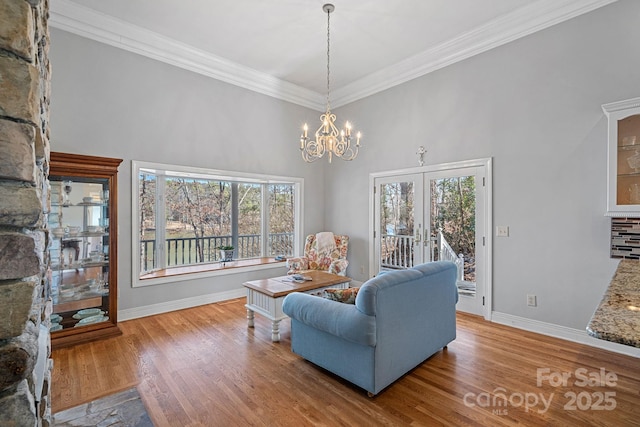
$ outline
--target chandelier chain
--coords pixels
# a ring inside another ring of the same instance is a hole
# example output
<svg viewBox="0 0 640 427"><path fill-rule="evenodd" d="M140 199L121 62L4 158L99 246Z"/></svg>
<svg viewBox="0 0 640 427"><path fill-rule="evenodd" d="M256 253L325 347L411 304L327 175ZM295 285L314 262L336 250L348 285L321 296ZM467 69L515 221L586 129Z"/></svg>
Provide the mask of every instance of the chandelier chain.
<svg viewBox="0 0 640 427"><path fill-rule="evenodd" d="M327 110L330 110L330 13L332 13L328 9L327 14Z"/></svg>

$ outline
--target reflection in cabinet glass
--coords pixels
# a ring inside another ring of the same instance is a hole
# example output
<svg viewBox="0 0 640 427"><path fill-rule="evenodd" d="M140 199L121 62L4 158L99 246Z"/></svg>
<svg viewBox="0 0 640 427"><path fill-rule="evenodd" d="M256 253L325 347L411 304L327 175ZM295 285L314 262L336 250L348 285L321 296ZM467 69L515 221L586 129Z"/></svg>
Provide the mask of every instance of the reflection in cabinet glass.
<svg viewBox="0 0 640 427"><path fill-rule="evenodd" d="M629 100L603 105L603 109L609 119L608 145L608 199L607 216L640 216L640 97Z"/></svg>
<svg viewBox="0 0 640 427"><path fill-rule="evenodd" d="M117 168L122 160L98 157L75 155L51 152L50 171L50 211L48 217L48 224L50 231L49 258L53 308L51 319L52 344L54 348L70 345L94 339L120 334L117 324L117 232L116 216L117 208Z"/></svg>

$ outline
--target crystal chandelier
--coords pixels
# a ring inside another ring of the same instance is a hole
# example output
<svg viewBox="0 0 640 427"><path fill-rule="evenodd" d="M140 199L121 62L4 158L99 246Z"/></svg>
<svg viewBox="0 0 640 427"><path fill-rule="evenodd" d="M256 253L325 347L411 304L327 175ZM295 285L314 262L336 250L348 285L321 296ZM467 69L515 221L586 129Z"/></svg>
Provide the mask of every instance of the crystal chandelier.
<svg viewBox="0 0 640 427"><path fill-rule="evenodd" d="M352 145L352 129L351 124L347 121L343 129L339 132L335 125L336 115L331 112L330 107L330 14L335 8L333 4L325 4L322 9L327 13L327 91L326 112L320 116L321 125L315 133L315 142L308 139L308 127L305 122L302 134L300 138L300 148L302 156L305 162L311 163L327 154L330 164L334 155L344 160L349 161L355 159L358 154L360 143L361 134L359 131L356 136L355 149Z"/></svg>

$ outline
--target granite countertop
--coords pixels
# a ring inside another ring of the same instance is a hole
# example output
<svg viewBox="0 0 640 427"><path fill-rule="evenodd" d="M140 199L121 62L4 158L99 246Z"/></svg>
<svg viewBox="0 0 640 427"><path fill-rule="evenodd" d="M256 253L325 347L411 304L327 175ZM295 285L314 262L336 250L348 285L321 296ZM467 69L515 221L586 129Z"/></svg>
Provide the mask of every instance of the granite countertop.
<svg viewBox="0 0 640 427"><path fill-rule="evenodd" d="M603 298L591 319L587 329L588 334L597 338L640 348L640 261L634 260L621 260L610 284Z"/></svg>

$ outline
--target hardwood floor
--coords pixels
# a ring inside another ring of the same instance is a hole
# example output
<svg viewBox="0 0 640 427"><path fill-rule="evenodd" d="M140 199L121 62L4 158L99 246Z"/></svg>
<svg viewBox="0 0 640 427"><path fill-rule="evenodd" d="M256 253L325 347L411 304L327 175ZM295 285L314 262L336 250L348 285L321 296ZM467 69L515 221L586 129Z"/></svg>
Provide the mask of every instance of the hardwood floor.
<svg viewBox="0 0 640 427"><path fill-rule="evenodd" d="M271 343L270 322L257 314L255 329L247 329L244 298L120 323L122 336L53 351L54 367L52 386L53 413L136 385L155 426L292 426L451 425L532 426L563 425L637 426L640 422L640 364L638 359L487 322L478 317L459 314L456 340L375 397L291 353L289 320L281 321L281 343ZM542 383L539 387L537 369L546 370L540 375ZM570 375L563 386L560 380L563 374ZM507 400L496 399L502 393Z"/></svg>

